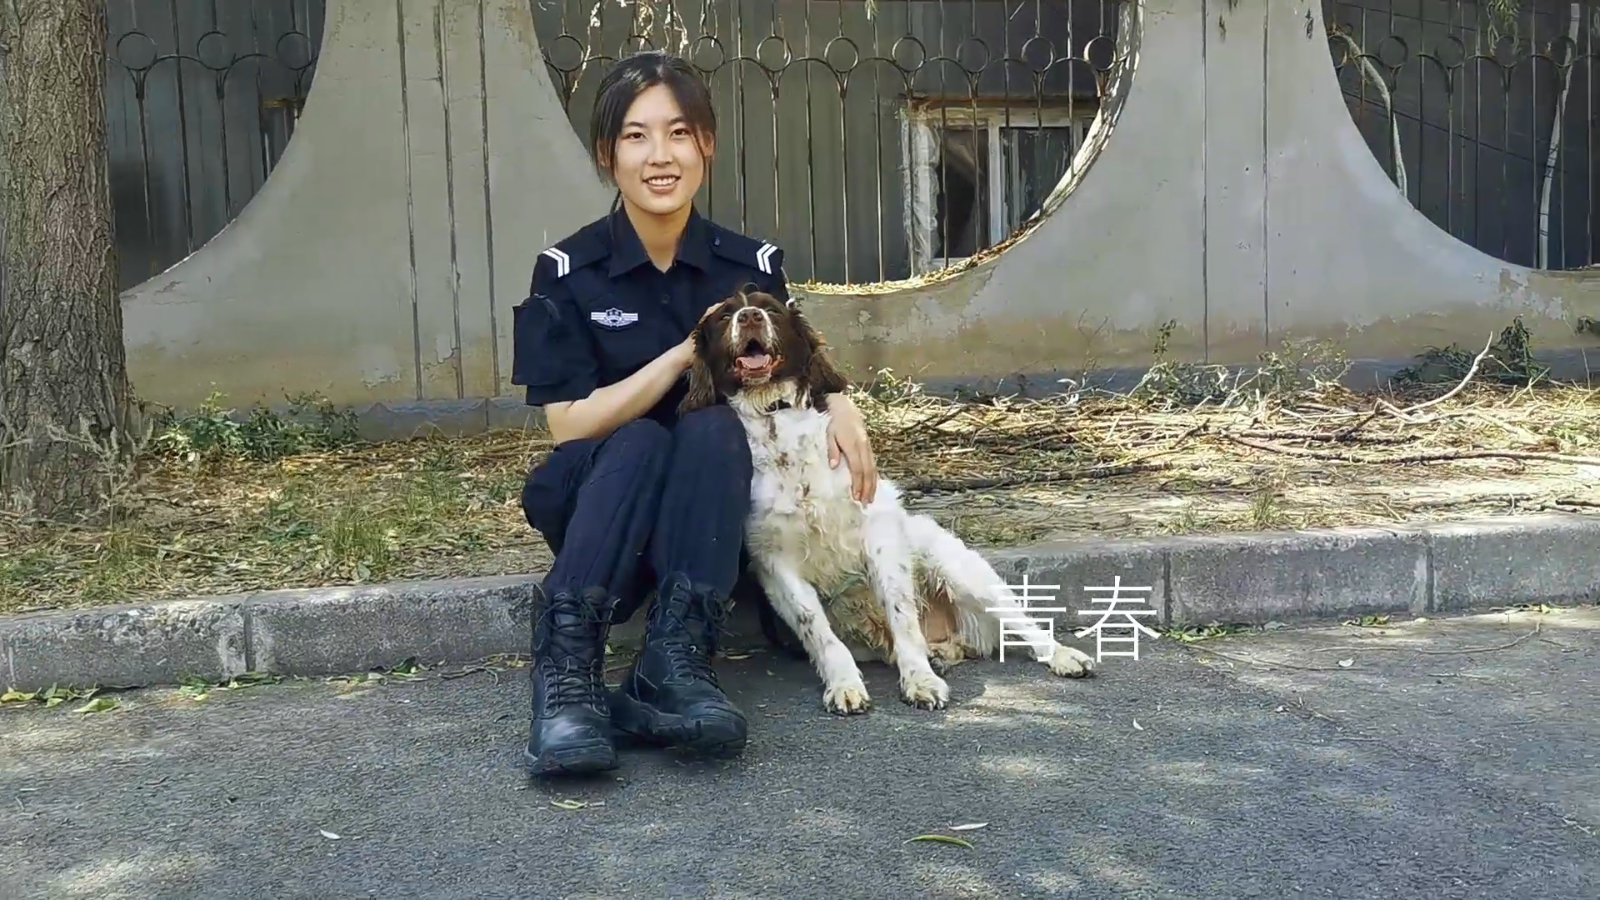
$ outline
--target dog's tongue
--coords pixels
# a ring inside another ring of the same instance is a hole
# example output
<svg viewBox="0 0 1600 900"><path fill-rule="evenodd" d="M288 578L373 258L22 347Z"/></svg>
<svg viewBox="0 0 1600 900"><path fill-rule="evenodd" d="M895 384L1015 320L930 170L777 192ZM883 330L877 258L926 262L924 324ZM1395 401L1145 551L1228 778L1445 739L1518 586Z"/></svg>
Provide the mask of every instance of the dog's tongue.
<svg viewBox="0 0 1600 900"><path fill-rule="evenodd" d="M742 368L754 370L763 368L767 366L769 362L769 356L764 353L758 353L738 357L737 364Z"/></svg>

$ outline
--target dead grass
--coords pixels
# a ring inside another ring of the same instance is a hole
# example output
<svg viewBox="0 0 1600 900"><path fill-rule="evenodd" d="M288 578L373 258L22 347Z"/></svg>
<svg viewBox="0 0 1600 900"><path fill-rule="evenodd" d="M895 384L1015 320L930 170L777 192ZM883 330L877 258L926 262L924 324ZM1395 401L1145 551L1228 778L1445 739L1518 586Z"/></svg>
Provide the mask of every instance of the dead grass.
<svg viewBox="0 0 1600 900"><path fill-rule="evenodd" d="M1416 522L1553 509L1587 512L1600 505L1600 404L1593 390L1558 386L1516 387L1490 383L1487 367L1452 391L1448 384L1380 397L1354 394L1273 362L1247 378L1162 363L1131 396L1083 396L1034 401L934 399L887 373L857 395L870 421L882 473L903 485L910 506L927 512L975 545L1002 545L1065 537L1120 536ZM169 427L142 465L130 501L109 524L60 527L0 518L0 611L89 606L163 598L446 576L475 576L539 571L550 554L521 516L519 493L528 464L551 446L544 434L513 432L368 445L256 416L235 429L214 409Z"/></svg>
<svg viewBox="0 0 1600 900"><path fill-rule="evenodd" d="M483 575L526 571L549 558L535 543L517 505L523 474L530 458L550 445L538 436L501 433L470 439L427 439L394 444L358 445L264 461L229 459L198 465L169 457L152 459L143 473L140 509L106 527L47 527L0 520L0 609L106 604L148 597L167 597L455 575Z"/></svg>

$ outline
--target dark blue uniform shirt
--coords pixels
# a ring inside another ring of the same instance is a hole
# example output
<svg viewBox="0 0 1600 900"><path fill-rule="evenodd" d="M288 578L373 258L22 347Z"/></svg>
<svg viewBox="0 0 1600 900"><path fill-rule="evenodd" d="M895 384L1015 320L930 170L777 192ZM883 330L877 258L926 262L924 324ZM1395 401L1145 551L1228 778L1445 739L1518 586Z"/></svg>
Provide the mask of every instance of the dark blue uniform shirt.
<svg viewBox="0 0 1600 900"><path fill-rule="evenodd" d="M672 266L664 273L653 264L625 212L619 209L540 253L535 263L529 297L514 308L512 383L526 388L526 404L534 406L582 399L596 389L620 382L686 338L708 307L741 289L762 291L787 301L787 286L782 270L783 252L774 245L727 229L692 212ZM687 389L687 379L680 379L645 416L670 427L676 420L676 408Z"/></svg>

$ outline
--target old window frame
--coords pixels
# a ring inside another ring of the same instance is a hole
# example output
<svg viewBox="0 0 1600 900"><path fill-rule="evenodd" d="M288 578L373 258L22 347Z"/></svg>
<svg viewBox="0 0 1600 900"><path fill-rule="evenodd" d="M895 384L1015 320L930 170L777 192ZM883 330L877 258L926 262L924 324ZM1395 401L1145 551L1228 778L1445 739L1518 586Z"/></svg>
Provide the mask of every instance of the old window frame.
<svg viewBox="0 0 1600 900"><path fill-rule="evenodd" d="M938 232L937 211L939 132L945 128L973 128L975 121L987 134L986 164L990 173L1005 172L1005 147L1000 138L1002 129L1070 128L1075 158L1068 163L1069 173L1084 145L1100 108L1094 100L1064 98L1022 108L1000 101L958 101L946 104L910 102L901 108L902 167L905 202L904 214L913 275L935 271L964 261L967 257L937 257L932 254ZM992 247L1007 239L1013 231L1007 224L1011 216L1005 178L989 177L984 185L990 211L986 247ZM1035 210L1025 210L1021 215L1030 217Z"/></svg>

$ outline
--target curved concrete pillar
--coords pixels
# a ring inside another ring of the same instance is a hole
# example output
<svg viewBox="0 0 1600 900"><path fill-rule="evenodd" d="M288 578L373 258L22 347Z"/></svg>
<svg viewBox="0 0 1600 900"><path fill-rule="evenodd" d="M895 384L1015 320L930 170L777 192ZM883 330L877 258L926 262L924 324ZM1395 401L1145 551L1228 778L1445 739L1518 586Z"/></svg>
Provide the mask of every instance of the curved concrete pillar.
<svg viewBox="0 0 1600 900"><path fill-rule="evenodd" d="M294 138L268 181L235 221L199 250L168 271L124 293L131 375L141 396L182 407L198 402L216 385L232 404L282 403L285 392L319 391L337 402L482 399L509 391L510 307L525 296L535 255L549 243L604 212L611 197L596 178L547 77L526 0L329 0L318 72Z"/></svg>
<svg viewBox="0 0 1600 900"><path fill-rule="evenodd" d="M1455 239L1409 203L1382 168L1351 120L1330 61L1320 1L1297 0L1262 13L1268 41L1267 170L1270 198L1267 210L1269 296L1268 319L1274 342L1285 336L1318 336L1346 342L1352 353L1377 361L1410 356L1428 347L1456 342L1476 354L1491 333L1505 328L1519 314L1532 333L1534 351L1569 375L1584 376L1580 350L1600 344L1574 331L1578 316L1600 314L1600 270L1539 271L1501 261Z"/></svg>

